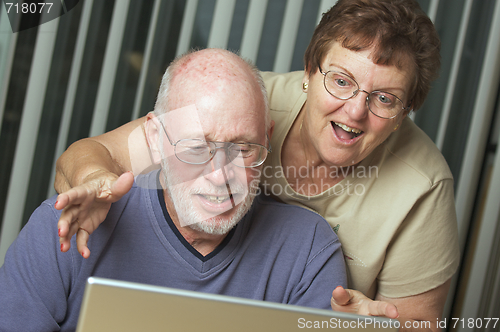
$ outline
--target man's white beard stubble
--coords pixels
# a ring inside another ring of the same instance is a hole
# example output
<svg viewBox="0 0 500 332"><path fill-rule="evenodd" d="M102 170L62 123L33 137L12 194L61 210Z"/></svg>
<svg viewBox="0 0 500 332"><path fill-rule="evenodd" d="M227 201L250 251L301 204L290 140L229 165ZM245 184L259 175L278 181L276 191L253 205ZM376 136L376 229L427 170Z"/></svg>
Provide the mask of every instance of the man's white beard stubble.
<svg viewBox="0 0 500 332"><path fill-rule="evenodd" d="M242 202L234 208L235 210L230 217L215 216L208 219L200 214L192 205L192 196L198 194L207 194L219 196L226 196L228 193L227 187L216 187L210 184L210 188L190 188L180 181L177 178L168 167L165 156L161 156L163 157L161 162L163 178L168 193L172 201L181 225L188 225L191 229L213 235L223 235L228 233L244 216L250 208L257 193L260 178L253 179L250 184L246 196ZM230 189L236 193L243 193L247 192L245 184L237 183L230 183Z"/></svg>

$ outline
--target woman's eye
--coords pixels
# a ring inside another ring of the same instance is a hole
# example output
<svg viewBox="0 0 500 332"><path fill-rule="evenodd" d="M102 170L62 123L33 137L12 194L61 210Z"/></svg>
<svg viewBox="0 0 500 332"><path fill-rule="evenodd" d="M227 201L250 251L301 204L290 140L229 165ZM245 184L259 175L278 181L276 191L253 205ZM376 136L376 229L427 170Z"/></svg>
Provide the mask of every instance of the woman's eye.
<svg viewBox="0 0 500 332"><path fill-rule="evenodd" d="M346 80L341 78L337 78L336 80L335 78L335 82L336 82L338 86L344 87L349 85L349 82Z"/></svg>
<svg viewBox="0 0 500 332"><path fill-rule="evenodd" d="M383 103L384 104L391 104L393 102L392 99L385 95L381 94L378 97L379 102Z"/></svg>

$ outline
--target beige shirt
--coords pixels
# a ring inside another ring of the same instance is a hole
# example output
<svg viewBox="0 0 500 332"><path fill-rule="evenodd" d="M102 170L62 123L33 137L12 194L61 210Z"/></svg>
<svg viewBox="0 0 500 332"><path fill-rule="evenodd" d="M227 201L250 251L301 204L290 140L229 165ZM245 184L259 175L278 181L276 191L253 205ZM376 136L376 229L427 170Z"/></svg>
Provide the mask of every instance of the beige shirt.
<svg viewBox="0 0 500 332"><path fill-rule="evenodd" d="M285 138L307 97L301 90L303 71L285 74L263 73L270 98L271 115L276 124L271 142L273 151L263 168L262 185L265 191L276 196L284 202L309 208L323 216L335 230L342 244L349 275L350 287L356 289L373 298L377 292L386 297L403 297L422 293L441 285L453 275L459 264L458 234L455 210L452 175L441 153L430 139L407 117L400 128L392 134L352 171L350 175L334 186L315 196L306 196L296 193L287 182L281 164L281 148ZM342 170L329 167L331 175Z"/></svg>

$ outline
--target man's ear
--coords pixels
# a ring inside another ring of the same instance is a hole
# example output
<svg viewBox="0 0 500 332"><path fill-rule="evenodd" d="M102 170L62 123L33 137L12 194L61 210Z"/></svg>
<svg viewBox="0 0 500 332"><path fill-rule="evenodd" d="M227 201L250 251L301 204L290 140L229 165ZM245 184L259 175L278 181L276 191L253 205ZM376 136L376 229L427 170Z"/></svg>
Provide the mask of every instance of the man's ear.
<svg viewBox="0 0 500 332"><path fill-rule="evenodd" d="M160 128L161 124L158 118L153 114L155 113L149 112L146 117L146 121L144 125L146 139L150 150L151 158L154 164L161 164L161 158L160 145L159 138L163 131Z"/></svg>

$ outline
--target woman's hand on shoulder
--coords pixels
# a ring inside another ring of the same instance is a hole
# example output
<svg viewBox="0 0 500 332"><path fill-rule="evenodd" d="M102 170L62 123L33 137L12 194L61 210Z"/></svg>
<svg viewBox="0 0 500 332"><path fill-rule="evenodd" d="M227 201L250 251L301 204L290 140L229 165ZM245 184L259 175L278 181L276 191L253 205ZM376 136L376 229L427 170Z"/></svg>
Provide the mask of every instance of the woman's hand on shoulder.
<svg viewBox="0 0 500 332"><path fill-rule="evenodd" d="M70 249L70 241L72 236L76 234L77 249L84 258L89 258L90 252L87 246L89 236L105 219L112 203L117 201L131 189L134 179L132 172L128 172L124 173L118 177L116 174L106 171L96 171L87 176L82 184L62 193L58 195L55 208L62 211L58 224L58 229L61 246L61 251L65 252Z"/></svg>

